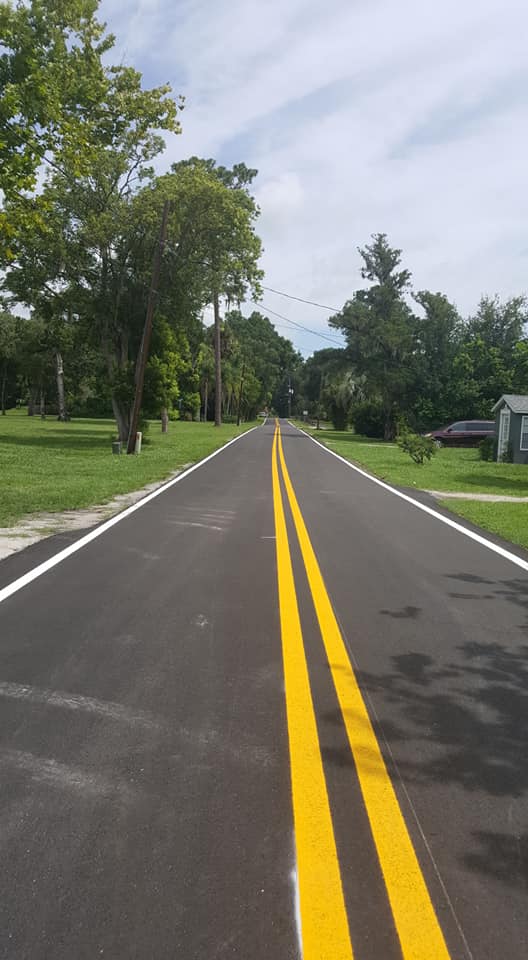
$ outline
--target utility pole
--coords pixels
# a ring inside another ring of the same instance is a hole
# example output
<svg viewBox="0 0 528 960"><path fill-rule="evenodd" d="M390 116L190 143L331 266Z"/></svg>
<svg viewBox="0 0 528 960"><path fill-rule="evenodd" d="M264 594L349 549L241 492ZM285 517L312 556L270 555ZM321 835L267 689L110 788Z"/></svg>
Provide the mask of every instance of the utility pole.
<svg viewBox="0 0 528 960"><path fill-rule="evenodd" d="M145 371L150 345L154 312L157 298L162 256L167 234L168 218L170 210L170 201L166 200L164 205L159 238L154 254L153 261L151 284L149 292L144 329L136 365L135 384L135 397L131 417L127 449L127 455L135 452L137 430L142 402Z"/></svg>
<svg viewBox="0 0 528 960"><path fill-rule="evenodd" d="M221 426L222 420L221 415L222 385L221 362L221 331L220 322L219 299L218 294L216 291L213 297L214 319L214 325L215 329L214 334L215 360L215 427Z"/></svg>
<svg viewBox="0 0 528 960"><path fill-rule="evenodd" d="M244 358L242 367L240 384L238 400L237 411L237 426L241 425L240 424L241 414L241 406L245 373L246 362Z"/></svg>
<svg viewBox="0 0 528 960"><path fill-rule="evenodd" d="M291 410L292 404L292 399L291 401L292 396L291 377L289 374L288 379L288 419L291 419L292 414Z"/></svg>

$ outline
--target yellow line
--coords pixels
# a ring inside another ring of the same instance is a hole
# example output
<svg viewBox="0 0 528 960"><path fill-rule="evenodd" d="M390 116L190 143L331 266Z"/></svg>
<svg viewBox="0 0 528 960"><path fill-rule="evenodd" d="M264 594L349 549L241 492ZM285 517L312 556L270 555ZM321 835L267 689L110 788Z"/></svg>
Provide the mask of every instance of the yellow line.
<svg viewBox="0 0 528 960"><path fill-rule="evenodd" d="M278 470L276 429L273 443L272 468L279 602L284 670L295 834L303 951L303 960L352 960L353 956L329 804L316 724L302 634Z"/></svg>
<svg viewBox="0 0 528 960"><path fill-rule="evenodd" d="M278 446L281 468L319 624L343 717L390 902L404 960L449 960L449 954L391 781L344 643L287 469L279 429Z"/></svg>

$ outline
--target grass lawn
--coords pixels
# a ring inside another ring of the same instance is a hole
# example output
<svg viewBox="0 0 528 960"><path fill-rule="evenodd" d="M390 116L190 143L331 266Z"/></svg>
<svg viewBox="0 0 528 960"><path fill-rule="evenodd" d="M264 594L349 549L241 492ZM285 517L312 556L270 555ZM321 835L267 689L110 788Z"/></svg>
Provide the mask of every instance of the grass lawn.
<svg viewBox="0 0 528 960"><path fill-rule="evenodd" d="M445 507L475 524L484 528L503 538L528 549L528 503L519 504L504 502L495 503L471 501L448 500L442 502Z"/></svg>
<svg viewBox="0 0 528 960"><path fill-rule="evenodd" d="M487 493L514 496L528 496L528 466L480 461L477 448L440 448L432 460L422 465L415 464L396 444L370 440L347 431L322 430L308 429L315 437L337 453L364 467L377 476L393 484L427 490L473 493ZM298 423L305 430L305 424Z"/></svg>
<svg viewBox="0 0 528 960"><path fill-rule="evenodd" d="M201 459L254 424L224 425L219 429L208 423L170 422L168 434L162 435L160 422L151 422L141 456L113 456L111 450L111 440L115 433L115 424L112 420L79 419L62 425L53 418L42 422L39 417L29 417L24 409L0 417L0 527L12 524L25 515L45 511L57 511L80 508L106 502L116 495L136 490L153 481L161 480L183 465Z"/></svg>
<svg viewBox="0 0 528 960"><path fill-rule="evenodd" d="M440 448L430 462L418 466L394 444L371 440L354 434L349 431L317 430L298 423L331 449L348 459L364 467L370 472L392 484L420 489L451 492L480 493L514 496L528 496L528 466L480 461L477 449ZM528 503L485 502L449 499L441 502L444 507L478 525L513 543L528 548Z"/></svg>

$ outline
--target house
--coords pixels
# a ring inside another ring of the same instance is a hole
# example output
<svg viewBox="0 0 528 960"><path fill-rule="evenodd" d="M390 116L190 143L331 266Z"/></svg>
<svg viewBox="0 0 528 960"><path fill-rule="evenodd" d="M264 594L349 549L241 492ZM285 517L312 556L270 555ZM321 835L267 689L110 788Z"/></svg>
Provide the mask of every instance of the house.
<svg viewBox="0 0 528 960"><path fill-rule="evenodd" d="M510 459L515 463L522 464L528 464L528 395L503 395L493 408L496 419L496 434L498 438L497 449L497 460Z"/></svg>

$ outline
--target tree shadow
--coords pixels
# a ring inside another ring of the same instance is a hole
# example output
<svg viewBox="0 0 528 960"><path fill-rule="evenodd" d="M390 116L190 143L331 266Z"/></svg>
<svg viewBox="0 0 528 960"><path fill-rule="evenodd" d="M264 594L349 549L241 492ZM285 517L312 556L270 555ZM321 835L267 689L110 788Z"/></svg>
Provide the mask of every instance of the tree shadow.
<svg viewBox="0 0 528 960"><path fill-rule="evenodd" d="M466 593L450 592L448 596L469 600L494 599L499 598L516 606L526 612L527 617L525 626L528 630L528 580L521 578L510 578L498 581L494 581L468 574L459 573L455 574L447 574L445 578L465 583L495 587L495 589L484 594L480 593Z"/></svg>
<svg viewBox="0 0 528 960"><path fill-rule="evenodd" d="M483 468L482 470L476 470L470 473L458 475L456 479L465 485L478 488L479 490L486 489L486 492L492 492L492 489L496 489L500 495L506 490L511 491L511 495L528 495L528 468L524 475L520 473L515 475L507 476L496 476L487 471Z"/></svg>
<svg viewBox="0 0 528 960"><path fill-rule="evenodd" d="M349 443L357 446L368 445L377 445L384 444L385 441L378 439L360 436L349 431L344 432L331 430L314 431L313 436L317 439L321 440L336 441L340 443Z"/></svg>
<svg viewBox="0 0 528 960"><path fill-rule="evenodd" d="M392 656L392 670L385 674L361 673L359 679L362 690L375 696L380 715L379 727L389 747L404 742L405 749L397 748L399 771L405 781L417 784L457 785L470 795L483 795L496 800L495 809L507 811L508 802L528 797L528 643L506 644L474 640L458 645L452 657L441 663L419 651ZM465 866L517 887L528 885L528 836L500 830L496 832L480 832L473 835L474 848L464 856ZM528 582L514 579L496 582L493 595L507 600L528 613ZM450 578L491 586L487 579L461 574ZM390 720L385 721L383 703L388 709ZM473 601L478 596L469 594Z"/></svg>
<svg viewBox="0 0 528 960"><path fill-rule="evenodd" d="M37 436L1 436L0 441L3 446L17 446L33 448L44 448L48 450L55 449L65 451L85 450L88 448L109 447L110 439L110 430L108 437L100 431L73 430L69 429L63 433L59 431L48 431L44 434Z"/></svg>
<svg viewBox="0 0 528 960"><path fill-rule="evenodd" d="M487 831L477 831L472 834L474 848L464 856L464 863L473 871L490 875L500 882L512 887L525 887L528 891L528 833L524 833L519 836L503 833Z"/></svg>
<svg viewBox="0 0 528 960"><path fill-rule="evenodd" d="M394 619L417 619L421 612L421 608L410 605L408 605L399 610L393 610L381 609L380 613L385 616L388 616Z"/></svg>

